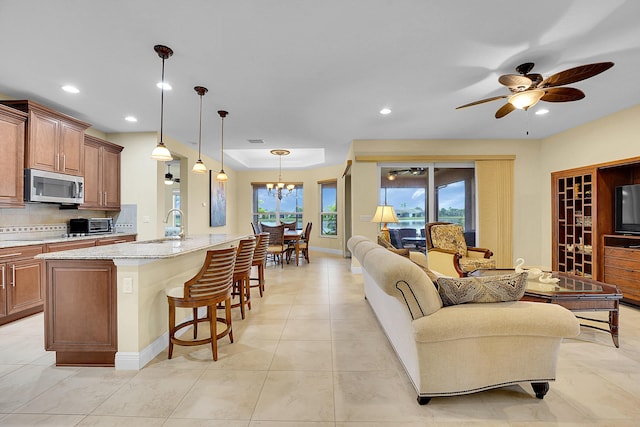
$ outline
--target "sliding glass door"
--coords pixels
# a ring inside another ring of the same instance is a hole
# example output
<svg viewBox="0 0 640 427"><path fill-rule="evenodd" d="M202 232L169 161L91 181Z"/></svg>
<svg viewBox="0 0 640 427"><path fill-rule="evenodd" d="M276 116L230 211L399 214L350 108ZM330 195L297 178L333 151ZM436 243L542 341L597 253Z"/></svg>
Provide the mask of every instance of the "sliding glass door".
<svg viewBox="0 0 640 427"><path fill-rule="evenodd" d="M388 225L390 230L398 230L390 234L395 246L406 246L401 241L411 242L413 237L424 237L425 223L438 221L455 223L462 225L469 245L475 245L476 219L476 200L475 169L473 163L431 163L427 164L379 164L380 178L380 204L392 205L400 222ZM418 238L414 242L421 242Z"/></svg>

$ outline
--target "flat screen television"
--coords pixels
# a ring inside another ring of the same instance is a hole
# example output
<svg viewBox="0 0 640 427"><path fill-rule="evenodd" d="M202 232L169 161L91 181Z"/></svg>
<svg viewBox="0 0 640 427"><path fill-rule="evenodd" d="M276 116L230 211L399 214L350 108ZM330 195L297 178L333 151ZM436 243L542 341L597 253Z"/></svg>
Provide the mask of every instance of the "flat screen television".
<svg viewBox="0 0 640 427"><path fill-rule="evenodd" d="M640 234L640 184L619 186L615 188L615 232L625 234Z"/></svg>

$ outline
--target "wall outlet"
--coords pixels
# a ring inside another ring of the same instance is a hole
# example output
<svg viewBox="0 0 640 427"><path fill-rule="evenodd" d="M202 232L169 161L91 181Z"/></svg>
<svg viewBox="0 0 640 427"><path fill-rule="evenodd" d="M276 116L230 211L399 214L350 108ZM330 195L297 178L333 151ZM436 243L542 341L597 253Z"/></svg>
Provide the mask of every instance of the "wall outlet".
<svg viewBox="0 0 640 427"><path fill-rule="evenodd" d="M123 293L129 293L129 294L133 293L133 282L132 278L128 277L125 277L123 280Z"/></svg>

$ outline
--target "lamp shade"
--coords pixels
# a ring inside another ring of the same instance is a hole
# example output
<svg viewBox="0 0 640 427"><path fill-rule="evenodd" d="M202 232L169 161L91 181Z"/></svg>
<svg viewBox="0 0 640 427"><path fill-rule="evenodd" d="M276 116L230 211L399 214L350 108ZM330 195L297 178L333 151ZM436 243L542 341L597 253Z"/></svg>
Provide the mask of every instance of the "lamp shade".
<svg viewBox="0 0 640 427"><path fill-rule="evenodd" d="M399 222L394 210L393 206L384 205L380 206L377 206L376 211L371 221L371 222L384 223L395 223Z"/></svg>

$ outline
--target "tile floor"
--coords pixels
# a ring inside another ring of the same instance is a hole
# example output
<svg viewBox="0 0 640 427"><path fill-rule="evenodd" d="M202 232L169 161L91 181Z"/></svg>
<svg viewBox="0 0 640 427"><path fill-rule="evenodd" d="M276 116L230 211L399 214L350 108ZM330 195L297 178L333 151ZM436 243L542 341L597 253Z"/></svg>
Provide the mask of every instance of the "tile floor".
<svg viewBox="0 0 640 427"><path fill-rule="evenodd" d="M244 321L235 313L235 344L223 338L217 363L212 361L209 347L176 347L174 359L168 361L164 352L139 372L117 371L111 368L55 368L53 353L43 351L43 318L41 314L0 327L0 425L76 426L222 426L237 427L310 426L322 427L463 426L638 426L640 417L640 310L621 307L621 347L616 349L607 333L584 328L578 338L562 343L557 378L544 400L534 399L529 383L460 397L434 398L427 406L417 406L415 393L363 296L361 276L349 273L349 260L321 253L312 253L312 264L267 268L267 290L263 299L254 291L253 308Z"/></svg>

